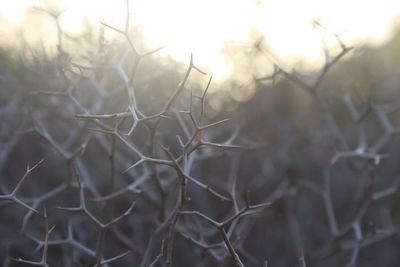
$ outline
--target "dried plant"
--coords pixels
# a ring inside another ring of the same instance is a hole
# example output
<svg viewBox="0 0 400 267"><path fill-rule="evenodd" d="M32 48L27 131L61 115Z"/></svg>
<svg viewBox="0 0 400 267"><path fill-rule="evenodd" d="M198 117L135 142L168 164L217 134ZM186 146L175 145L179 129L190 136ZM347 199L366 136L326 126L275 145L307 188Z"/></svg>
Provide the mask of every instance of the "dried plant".
<svg viewBox="0 0 400 267"><path fill-rule="evenodd" d="M33 77L21 82L14 93L4 93L11 100L1 107L0 185L1 221L0 247L3 266L39 265L44 266L261 266L395 266L400 260L392 250L398 248L398 228L393 206L398 189L397 144L394 138L398 132L395 120L399 109L396 103L375 103L372 97L345 95L335 91L325 92L324 80L343 57L353 50L336 36L340 52L334 56L327 50L325 63L319 72L309 75L286 70L276 64L274 74L255 79L258 89L257 96L225 119L207 114L212 78L196 66L193 54L179 84L167 74L168 78L176 83L174 89L158 81L152 65L140 68L157 51L141 52L137 48L130 27L130 15L127 7L125 30L103 23L103 30L117 31L124 39L126 49L113 49L118 45L106 44L101 39L92 49L101 52L84 61L77 61L65 45L66 35L58 24L59 13L40 10L54 18L58 31L58 54L53 58L35 58L23 70ZM279 99L282 86L310 98L311 122L299 122L294 111L289 119L280 113ZM201 91L190 85L193 71L204 75L208 81ZM21 179L20 168L27 162L38 162L31 168L29 163ZM278 132L274 141L265 137L272 128ZM14 74L8 73L3 80L6 89ZM265 100L266 90L275 91L273 98ZM158 86L157 90L148 89L153 82ZM353 145L350 139L356 139L357 146ZM273 85L263 84L272 79ZM345 112L345 120L338 117Z"/></svg>

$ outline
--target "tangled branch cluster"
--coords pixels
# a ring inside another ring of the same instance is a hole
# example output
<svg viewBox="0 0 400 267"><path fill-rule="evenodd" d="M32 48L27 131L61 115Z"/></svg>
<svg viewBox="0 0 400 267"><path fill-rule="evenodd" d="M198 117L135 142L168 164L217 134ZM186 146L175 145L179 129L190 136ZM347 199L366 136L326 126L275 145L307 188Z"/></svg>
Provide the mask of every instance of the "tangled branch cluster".
<svg viewBox="0 0 400 267"><path fill-rule="evenodd" d="M276 114L271 123L282 131L272 153L268 146L250 139L251 134L236 127L226 119L211 121L207 113L207 98L212 78L200 92L189 87L190 76L194 72L206 75L196 64L192 55L182 81L172 90L153 92L146 86L146 78L139 75L141 63L158 50L142 53L138 51L130 34L129 11L124 31L107 24L103 26L121 34L128 44L129 50L107 60L102 52L92 58L87 65L74 63L62 47L63 34L59 26L59 50L57 58L44 64L36 62L35 68L48 71L53 77L38 83L45 88L26 88L7 94L8 100L1 108L2 122L0 159L1 187L1 257L3 266L20 266L24 264L47 266L239 266L368 266L400 262L390 251L398 246L398 228L390 212L389 202L398 190L397 172L392 170L396 158L391 151L384 152L399 130L392 121L392 115L398 111L397 105L377 105L369 98L355 104L351 96L333 96L345 107L357 134L358 145L353 150L332 105L321 89L324 78L332 67L352 49L338 41L342 50L331 60L329 56L324 66L311 83L297 73L287 71L277 66L273 75L255 80L261 89L264 80L282 77L310 96L318 114L306 149L302 146L294 152L292 146L302 134L293 131L293 121L284 121ZM253 112L246 123L263 124L265 117ZM14 89L17 83L8 74L3 85ZM258 103L256 113L267 113L267 108ZM368 130L381 124L383 133ZM258 131L258 140L262 140L263 131ZM103 52L113 46L98 48ZM26 163L26 173L19 172ZM50 13L57 21L58 15Z"/></svg>

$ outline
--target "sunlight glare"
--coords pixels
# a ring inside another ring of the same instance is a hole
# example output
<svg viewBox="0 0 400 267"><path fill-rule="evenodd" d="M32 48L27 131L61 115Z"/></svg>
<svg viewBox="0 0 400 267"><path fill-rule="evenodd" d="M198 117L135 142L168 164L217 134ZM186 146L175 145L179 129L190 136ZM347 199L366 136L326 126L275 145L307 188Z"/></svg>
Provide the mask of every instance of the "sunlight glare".
<svg viewBox="0 0 400 267"><path fill-rule="evenodd" d="M376 45L382 44L390 37L392 24L400 13L400 1L396 0L351 1L345 0L326 1L314 0L284 0L278 1L262 0L204 0L200 1L186 0L131 0L130 5L132 26L140 26L149 49L166 46L162 53L168 54L178 61L187 61L193 52L196 64L212 74L216 80L228 77L235 70L234 63L222 54L228 43L237 43L252 44L252 33L257 32L264 36L269 53L285 63L307 62L312 65L321 62L323 43L329 48L336 46L334 39L325 38L323 33L312 27L312 21L317 19L328 29L334 33L339 33L344 42L350 45L362 45L366 43ZM105 22L123 30L125 24L126 8L126 0L111 1L101 0L53 0L66 10L59 19L64 30L72 35L79 34L82 29L84 19L88 20L94 25L100 25L100 22ZM12 24L23 24L23 6L39 5L43 1L25 0L13 0L0 3L0 18Z"/></svg>

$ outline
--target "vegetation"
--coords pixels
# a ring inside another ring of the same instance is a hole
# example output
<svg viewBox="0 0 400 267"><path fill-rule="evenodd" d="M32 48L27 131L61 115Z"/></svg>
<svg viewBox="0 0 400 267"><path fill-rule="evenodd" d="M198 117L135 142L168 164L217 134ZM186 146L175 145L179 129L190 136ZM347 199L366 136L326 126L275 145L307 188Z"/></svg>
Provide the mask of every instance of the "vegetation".
<svg viewBox="0 0 400 267"><path fill-rule="evenodd" d="M339 52L327 51L326 63L319 71L305 75L275 65L273 74L254 78L255 96L246 102L237 104L235 109L215 109L215 105L228 106L234 101L222 91L212 90L212 78L196 66L196 56L191 56L184 72L180 72L177 63L161 64L152 55L158 51L139 51L130 30L128 14L125 30L104 24L105 29L117 31L125 42L106 43L91 36L76 40L69 39L59 28L57 53L53 56L28 50L19 54L3 51L0 55L0 255L3 266L310 266L398 266L400 262L398 228L399 143L397 139L399 119L398 35L383 48L352 48L337 38ZM66 41L91 48L85 57L77 56ZM192 77L204 74L206 81L203 85ZM49 13L57 23L58 13Z"/></svg>

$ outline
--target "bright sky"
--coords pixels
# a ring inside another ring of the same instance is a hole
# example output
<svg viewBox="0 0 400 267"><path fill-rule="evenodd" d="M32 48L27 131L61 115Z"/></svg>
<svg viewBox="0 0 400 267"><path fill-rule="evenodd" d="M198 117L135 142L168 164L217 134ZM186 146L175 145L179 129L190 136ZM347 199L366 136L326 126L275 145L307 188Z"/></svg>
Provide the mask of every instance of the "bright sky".
<svg viewBox="0 0 400 267"><path fill-rule="evenodd" d="M316 64L321 58L321 33L311 27L311 21L317 19L327 28L336 33L340 33L346 43L357 45L368 43L379 45L390 37L393 21L399 23L400 0L278 0L132 0L130 4L132 23L143 27L143 32L149 46L154 48L166 45L165 53L170 53L175 59L187 61L192 51L198 66L208 69L217 79L228 76L233 70L231 64L221 53L226 43L245 44L252 40L255 30L264 35L270 51L279 59L286 59L295 62L301 60ZM57 3L67 9L61 18L62 27L70 34L77 34L82 28L82 19L86 17L93 23L99 25L102 20L118 28L123 28L125 18L126 0L49 0L45 2ZM42 6L45 1L31 0L1 0L0 5L0 23L9 22L12 26L23 24L27 6ZM3 27L0 31L0 36L9 34L13 27ZM324 39L329 45L333 45L332 40Z"/></svg>

